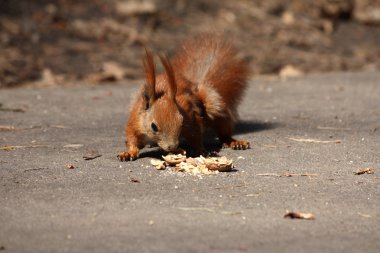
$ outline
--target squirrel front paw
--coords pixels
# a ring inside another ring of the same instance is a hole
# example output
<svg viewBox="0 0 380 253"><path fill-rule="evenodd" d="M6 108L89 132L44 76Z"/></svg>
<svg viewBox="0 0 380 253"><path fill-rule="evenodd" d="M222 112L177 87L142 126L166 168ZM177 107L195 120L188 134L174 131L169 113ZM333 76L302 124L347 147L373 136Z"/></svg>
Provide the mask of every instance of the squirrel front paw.
<svg viewBox="0 0 380 253"><path fill-rule="evenodd" d="M222 144L223 148L230 148L236 150L242 150L249 149L250 147L250 143L247 141L231 140L232 141L225 142Z"/></svg>
<svg viewBox="0 0 380 253"><path fill-rule="evenodd" d="M117 158L121 161L132 161L137 159L138 157L138 152L124 151L126 152L122 152L117 155Z"/></svg>

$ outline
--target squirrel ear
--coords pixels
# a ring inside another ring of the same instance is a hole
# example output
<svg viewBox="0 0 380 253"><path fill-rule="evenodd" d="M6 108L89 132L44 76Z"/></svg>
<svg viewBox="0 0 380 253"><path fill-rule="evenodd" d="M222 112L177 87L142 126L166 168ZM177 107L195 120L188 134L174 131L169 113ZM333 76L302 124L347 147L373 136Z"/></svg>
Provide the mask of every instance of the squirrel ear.
<svg viewBox="0 0 380 253"><path fill-rule="evenodd" d="M148 109L154 102L156 98L155 89L156 80L155 71L155 66L152 53L147 49L145 48L146 57L143 60L144 71L145 79L145 85L143 94L145 103L146 104L145 109Z"/></svg>
<svg viewBox="0 0 380 253"><path fill-rule="evenodd" d="M168 58L165 56L159 55L160 59L165 69L166 74L169 87L169 95L174 101L175 99L177 90L177 86L175 82L175 77L173 68Z"/></svg>

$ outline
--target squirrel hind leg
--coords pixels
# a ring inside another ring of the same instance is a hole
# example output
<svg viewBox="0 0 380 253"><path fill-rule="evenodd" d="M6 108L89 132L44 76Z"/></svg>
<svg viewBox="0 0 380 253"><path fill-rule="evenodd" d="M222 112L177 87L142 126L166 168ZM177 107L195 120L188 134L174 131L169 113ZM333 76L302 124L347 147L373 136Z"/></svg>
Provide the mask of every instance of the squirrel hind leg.
<svg viewBox="0 0 380 253"><path fill-rule="evenodd" d="M250 143L248 141L240 140L236 140L232 138L231 138L228 140L222 141L222 144L223 148L230 148L236 150L242 150L249 149L250 147Z"/></svg>
<svg viewBox="0 0 380 253"><path fill-rule="evenodd" d="M232 139L232 134L233 126L234 122L231 117L222 117L214 120L212 126L218 136L223 148L230 148L236 150L242 150L249 149L250 145L249 141L241 140L237 140L233 138Z"/></svg>

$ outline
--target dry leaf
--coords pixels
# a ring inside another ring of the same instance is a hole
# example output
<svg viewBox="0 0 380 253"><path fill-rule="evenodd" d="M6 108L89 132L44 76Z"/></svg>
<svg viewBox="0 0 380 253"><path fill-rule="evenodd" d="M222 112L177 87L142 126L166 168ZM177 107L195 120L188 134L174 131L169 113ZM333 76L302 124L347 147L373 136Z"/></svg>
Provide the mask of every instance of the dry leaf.
<svg viewBox="0 0 380 253"><path fill-rule="evenodd" d="M282 14L282 15L281 19L284 24L289 25L293 25L295 22L295 18L293 14L293 13L286 11Z"/></svg>
<svg viewBox="0 0 380 253"><path fill-rule="evenodd" d="M14 146L7 145L0 147L0 151L1 150L9 151L17 149L15 148L19 148L22 146Z"/></svg>
<svg viewBox="0 0 380 253"><path fill-rule="evenodd" d="M47 145L32 145L24 146L20 146L14 145L16 146L10 145L6 145L1 147L0 146L0 150L8 150L6 151L14 150L22 148L35 148L46 147L50 147Z"/></svg>
<svg viewBox="0 0 380 253"><path fill-rule="evenodd" d="M297 77L302 75L304 73L301 70L291 65L286 65L280 70L279 74L281 78L293 77Z"/></svg>
<svg viewBox="0 0 380 253"><path fill-rule="evenodd" d="M341 143L341 140L326 140L328 141L324 140L310 139L298 138L288 138L288 139L299 142L312 143Z"/></svg>
<svg viewBox="0 0 380 253"><path fill-rule="evenodd" d="M353 18L358 22L363 24L372 25L379 25L380 23L380 5L378 1L355 1L356 6L355 7L353 13Z"/></svg>
<svg viewBox="0 0 380 253"><path fill-rule="evenodd" d="M115 8L117 13L127 16L131 15L152 14L156 12L157 10L155 3L150 1L120 1L122 2L117 2Z"/></svg>
<svg viewBox="0 0 380 253"><path fill-rule="evenodd" d="M102 71L101 72L89 74L86 78L87 81L92 82L99 83L108 81L111 82L118 81L122 80L125 76L126 75L126 71L124 67L119 64L115 62L109 61L111 62L104 62L102 67ZM93 97L93 99L97 99L100 97Z"/></svg>
<svg viewBox="0 0 380 253"><path fill-rule="evenodd" d="M50 125L49 127L54 128L65 129L69 129L71 128L63 125Z"/></svg>
<svg viewBox="0 0 380 253"><path fill-rule="evenodd" d="M352 129L348 128L343 128L335 127L321 126L317 126L317 129L326 130L336 130L340 131L347 130L347 131Z"/></svg>
<svg viewBox="0 0 380 253"><path fill-rule="evenodd" d="M216 211L210 208L198 207L178 207L179 210L186 211L203 211L210 212L214 213Z"/></svg>
<svg viewBox="0 0 380 253"><path fill-rule="evenodd" d="M105 76L106 76L111 79L114 78L115 80L119 80L123 79L125 72L123 67L119 64L115 62L104 62L103 65L103 69Z"/></svg>
<svg viewBox="0 0 380 253"><path fill-rule="evenodd" d="M15 126L7 125L0 125L0 131L14 131L16 130Z"/></svg>
<svg viewBox="0 0 380 253"><path fill-rule="evenodd" d="M315 215L311 213L292 212L287 212L284 216L284 218L299 219L313 220L315 219Z"/></svg>
<svg viewBox="0 0 380 253"><path fill-rule="evenodd" d="M24 113L25 111L24 109L20 108L9 108L3 107L3 106L0 102L0 111L6 111L15 112L19 112Z"/></svg>
<svg viewBox="0 0 380 253"><path fill-rule="evenodd" d="M90 150L87 154L83 155L84 160L91 160L96 158L101 157L101 154L97 153L99 152L95 150Z"/></svg>
<svg viewBox="0 0 380 253"><path fill-rule="evenodd" d="M41 76L41 82L46 85L52 85L56 84L55 76L54 75L51 70L51 69L46 68L44 69L43 70Z"/></svg>
<svg viewBox="0 0 380 253"><path fill-rule="evenodd" d="M369 174L374 174L374 169L372 168L361 168L363 169L358 169L358 170L353 172L355 176L356 175Z"/></svg>
<svg viewBox="0 0 380 253"><path fill-rule="evenodd" d="M256 176L268 176L281 177L285 177L302 176L310 176L308 177L314 176L318 176L318 174L302 173L298 174L285 172L280 174L278 173L266 173L256 174Z"/></svg>
<svg viewBox="0 0 380 253"><path fill-rule="evenodd" d="M78 148L83 147L83 144L66 144L68 145L64 145L63 148Z"/></svg>
<svg viewBox="0 0 380 253"><path fill-rule="evenodd" d="M67 167L65 168L70 169L75 169L75 166L71 164L69 164L65 166Z"/></svg>
<svg viewBox="0 0 380 253"><path fill-rule="evenodd" d="M371 215L358 212L357 214L365 218L371 218L372 216Z"/></svg>
<svg viewBox="0 0 380 253"><path fill-rule="evenodd" d="M130 178L130 182L136 183L140 183L141 182L137 179L132 177Z"/></svg>

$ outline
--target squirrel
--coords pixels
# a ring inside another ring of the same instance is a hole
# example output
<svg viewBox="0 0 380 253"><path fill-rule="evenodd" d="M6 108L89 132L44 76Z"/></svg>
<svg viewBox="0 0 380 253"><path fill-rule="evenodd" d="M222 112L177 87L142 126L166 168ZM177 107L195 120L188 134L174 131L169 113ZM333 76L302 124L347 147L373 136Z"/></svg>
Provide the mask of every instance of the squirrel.
<svg viewBox="0 0 380 253"><path fill-rule="evenodd" d="M149 50L145 49L146 56L143 60L145 82L138 94L137 99L133 105L125 129L127 151L119 153L117 157L122 161L134 160L138 158L140 149L149 144L158 144L159 147L168 152L177 152L180 140L185 139L192 151L198 154L207 154L202 142L204 130L209 127L215 131L224 148L228 147L234 149L250 149L250 142L242 140L236 140L232 138L233 127L237 117L237 107L247 87L247 80L250 73L248 64L238 56L236 49L224 36L211 33L202 33L184 41L181 47L170 61L166 56L159 56L165 71L156 76L153 55Z"/></svg>

